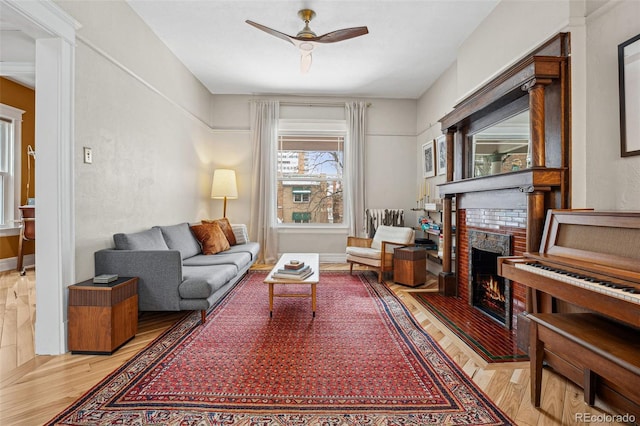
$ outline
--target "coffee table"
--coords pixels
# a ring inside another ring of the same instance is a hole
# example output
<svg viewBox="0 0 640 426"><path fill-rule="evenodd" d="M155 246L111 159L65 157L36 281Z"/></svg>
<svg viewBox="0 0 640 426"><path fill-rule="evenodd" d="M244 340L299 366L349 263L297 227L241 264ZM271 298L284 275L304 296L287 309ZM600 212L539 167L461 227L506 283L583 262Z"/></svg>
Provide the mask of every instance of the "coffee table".
<svg viewBox="0 0 640 426"><path fill-rule="evenodd" d="M284 253L280 258L274 267L263 282L269 284L269 301L270 317L273 317L273 303L274 297L310 297L312 300L312 314L315 318L316 302L316 285L319 280L319 254L315 253ZM293 278L293 279L274 278L273 275L276 271L285 267L283 266L292 260L297 260L305 263L305 265L310 265L313 274L302 280ZM284 285L291 284L309 284L311 287L311 293L275 293L274 288L275 284L280 284Z"/></svg>

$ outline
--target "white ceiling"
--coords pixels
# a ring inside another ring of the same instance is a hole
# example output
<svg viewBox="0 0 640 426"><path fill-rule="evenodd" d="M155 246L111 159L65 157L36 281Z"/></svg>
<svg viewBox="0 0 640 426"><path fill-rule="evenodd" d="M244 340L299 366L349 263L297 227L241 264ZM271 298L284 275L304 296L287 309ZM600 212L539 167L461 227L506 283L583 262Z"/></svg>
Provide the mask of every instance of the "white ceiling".
<svg viewBox="0 0 640 426"><path fill-rule="evenodd" d="M458 48L500 0L400 0L392 1L370 0L286 0L264 1L228 0L126 0L131 7L199 80L214 94L277 94L401 98L417 99L454 62ZM305 75L300 73L300 55L294 46L244 23L248 19L290 35L295 35L304 25L296 13L303 8L310 8L317 12L309 27L318 35L348 27L367 26L370 34L336 43L321 45L314 50L311 71ZM5 13L0 19L0 72L29 85L33 85L34 46L32 33L21 32Z"/></svg>
<svg viewBox="0 0 640 426"><path fill-rule="evenodd" d="M339 1L335 0L288 0L266 1L226 0L172 0L166 1L126 0L157 35L213 94L284 94L307 95L344 95L362 97L417 98L454 62L458 48L495 6L499 0L398 0L394 1L366 0ZM296 14L301 8L312 8L316 14L309 27L318 35L348 27L367 26L370 34L336 43L322 45L313 50L313 63L308 74L300 74L300 55L293 45L244 23L248 19L293 36L305 25Z"/></svg>

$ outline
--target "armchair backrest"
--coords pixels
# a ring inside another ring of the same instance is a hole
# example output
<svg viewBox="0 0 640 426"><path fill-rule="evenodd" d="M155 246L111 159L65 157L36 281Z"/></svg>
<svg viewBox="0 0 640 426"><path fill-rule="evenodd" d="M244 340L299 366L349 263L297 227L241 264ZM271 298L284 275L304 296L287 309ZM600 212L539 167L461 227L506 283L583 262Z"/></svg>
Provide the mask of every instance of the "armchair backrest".
<svg viewBox="0 0 640 426"><path fill-rule="evenodd" d="M376 230L371 246L372 249L381 250L381 242L386 241L401 244L412 244L414 239L414 231L412 228L404 227L396 227L381 225ZM393 252L393 247L388 248Z"/></svg>

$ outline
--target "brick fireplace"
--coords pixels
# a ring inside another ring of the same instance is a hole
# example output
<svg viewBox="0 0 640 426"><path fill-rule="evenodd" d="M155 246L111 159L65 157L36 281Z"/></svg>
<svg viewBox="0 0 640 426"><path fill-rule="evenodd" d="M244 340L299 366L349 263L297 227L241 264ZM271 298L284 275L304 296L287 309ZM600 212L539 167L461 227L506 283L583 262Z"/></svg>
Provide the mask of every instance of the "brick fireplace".
<svg viewBox="0 0 640 426"><path fill-rule="evenodd" d="M522 255L526 246L526 211L517 209L466 209L458 211L457 242L458 246L457 275L457 288L458 296L473 306L508 328L517 328L516 316L525 311L526 288L518 283L506 281L498 277L495 269L497 256L508 255ZM480 262L489 265L473 268L474 252ZM481 286L483 300L474 290L474 286ZM500 298L504 298L503 302L497 303Z"/></svg>

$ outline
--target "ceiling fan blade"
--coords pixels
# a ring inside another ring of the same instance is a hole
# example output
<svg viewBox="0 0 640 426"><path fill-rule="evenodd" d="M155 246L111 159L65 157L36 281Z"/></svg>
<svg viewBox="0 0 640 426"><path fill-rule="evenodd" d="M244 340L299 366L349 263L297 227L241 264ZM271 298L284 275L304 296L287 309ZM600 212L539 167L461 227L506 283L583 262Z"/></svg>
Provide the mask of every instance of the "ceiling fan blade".
<svg viewBox="0 0 640 426"><path fill-rule="evenodd" d="M349 28L338 30L319 36L312 40L312 41L320 43L330 43L337 42L349 39L368 34L368 28L365 26L361 27L357 27Z"/></svg>
<svg viewBox="0 0 640 426"><path fill-rule="evenodd" d="M249 20L244 21L250 25L267 33L281 39L293 44L296 45L294 41L296 38L283 33L265 26Z"/></svg>
<svg viewBox="0 0 640 426"><path fill-rule="evenodd" d="M310 69L312 62L312 56L311 52L302 52L301 57L300 69L301 73L307 73Z"/></svg>

